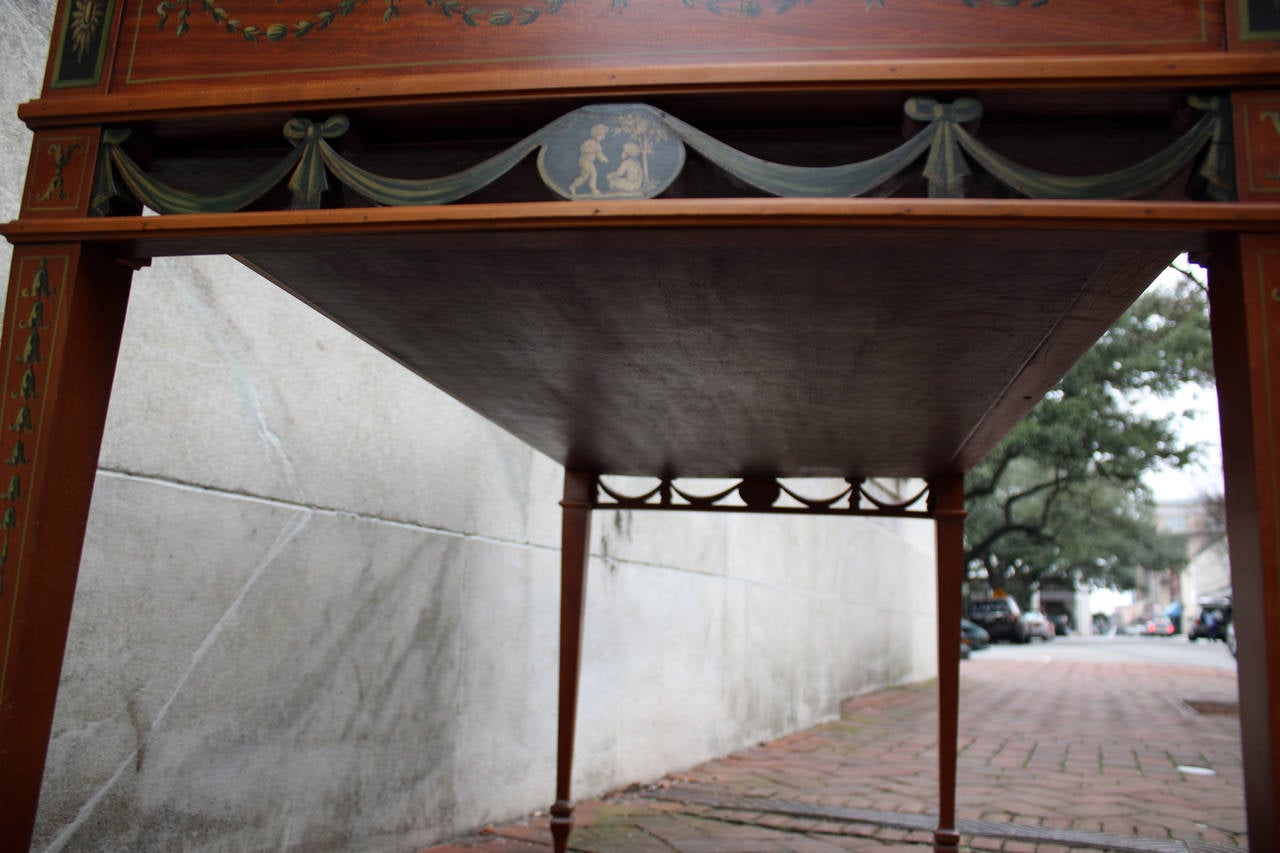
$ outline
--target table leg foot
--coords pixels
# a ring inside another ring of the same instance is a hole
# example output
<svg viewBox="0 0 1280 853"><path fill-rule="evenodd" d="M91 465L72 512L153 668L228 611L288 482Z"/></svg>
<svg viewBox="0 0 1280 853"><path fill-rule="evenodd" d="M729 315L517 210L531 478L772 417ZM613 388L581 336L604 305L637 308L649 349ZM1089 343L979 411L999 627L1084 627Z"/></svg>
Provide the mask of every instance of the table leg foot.
<svg viewBox="0 0 1280 853"><path fill-rule="evenodd" d="M573 827L573 808L571 804L565 801L558 801L550 808L551 818L550 825L555 853L566 853L569 837Z"/></svg>

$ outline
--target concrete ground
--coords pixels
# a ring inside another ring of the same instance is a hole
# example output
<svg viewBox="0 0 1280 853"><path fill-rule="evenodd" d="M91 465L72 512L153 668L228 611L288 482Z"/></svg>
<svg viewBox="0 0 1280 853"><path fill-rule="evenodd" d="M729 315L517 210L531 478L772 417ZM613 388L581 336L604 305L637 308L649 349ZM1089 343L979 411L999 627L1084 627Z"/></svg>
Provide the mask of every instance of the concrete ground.
<svg viewBox="0 0 1280 853"><path fill-rule="evenodd" d="M962 664L958 813L963 848L978 851L1056 851L1098 849L1128 851L1222 851L1246 847L1241 758L1234 673L1230 668L1141 663L1101 663L1060 655L1009 659L1002 647L991 654L980 652ZM846 701L839 720L580 805L571 850L598 852L717 853L929 850L936 800L936 687L931 683L876 692ZM429 853L532 853L550 848L546 816L541 814L434 847ZM1070 638L1053 645L1064 652Z"/></svg>

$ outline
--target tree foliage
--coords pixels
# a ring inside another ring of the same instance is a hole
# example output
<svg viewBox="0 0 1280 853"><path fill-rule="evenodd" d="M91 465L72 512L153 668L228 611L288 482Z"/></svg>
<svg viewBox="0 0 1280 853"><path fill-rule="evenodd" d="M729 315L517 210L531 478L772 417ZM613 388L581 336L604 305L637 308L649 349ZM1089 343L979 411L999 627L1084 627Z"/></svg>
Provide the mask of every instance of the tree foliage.
<svg viewBox="0 0 1280 853"><path fill-rule="evenodd" d="M1212 361L1205 287L1190 271L1180 269L1175 281L1149 289L1035 408L966 479L966 561L971 579L982 578L1026 601L1026 593L1047 581L1131 588L1136 566L1157 570L1174 567L1185 551L1176 537L1156 532L1151 497L1141 478L1161 466L1183 467L1193 460L1197 448L1180 443L1174 418L1147 414L1135 404L1142 395L1170 395L1187 383L1204 384L1212 381Z"/></svg>

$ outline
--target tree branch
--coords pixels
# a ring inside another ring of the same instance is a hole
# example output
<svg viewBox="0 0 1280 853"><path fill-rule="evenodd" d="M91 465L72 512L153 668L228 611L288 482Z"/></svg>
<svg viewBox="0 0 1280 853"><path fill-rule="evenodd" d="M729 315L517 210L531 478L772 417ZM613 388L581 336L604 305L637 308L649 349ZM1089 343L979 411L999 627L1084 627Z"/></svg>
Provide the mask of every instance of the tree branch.
<svg viewBox="0 0 1280 853"><path fill-rule="evenodd" d="M1075 478L1068 476L1063 476L1060 472L1056 472L1054 479L1042 482L1026 489L1019 493L1009 496L1003 505L1005 521L1011 521L1015 503L1035 496L1048 489L1054 489L1055 495ZM1051 496L1049 501L1055 496Z"/></svg>
<svg viewBox="0 0 1280 853"><path fill-rule="evenodd" d="M1013 453L1002 455L998 464L985 485L966 490L965 497L966 502L993 494L1002 476L1014 459L1021 454Z"/></svg>
<svg viewBox="0 0 1280 853"><path fill-rule="evenodd" d="M1189 269L1178 265L1175 261L1168 266L1191 282L1203 293L1207 296L1208 292L1208 287L1207 282L1203 280Z"/></svg>
<svg viewBox="0 0 1280 853"><path fill-rule="evenodd" d="M976 545L972 546L966 550L965 559L966 564L980 559L991 568L991 564L987 557L992 556L990 552L993 545L1001 539L1009 535L1021 532L1042 542L1051 542L1054 538L1044 535L1042 526L1022 523L1007 523L989 533L987 537Z"/></svg>

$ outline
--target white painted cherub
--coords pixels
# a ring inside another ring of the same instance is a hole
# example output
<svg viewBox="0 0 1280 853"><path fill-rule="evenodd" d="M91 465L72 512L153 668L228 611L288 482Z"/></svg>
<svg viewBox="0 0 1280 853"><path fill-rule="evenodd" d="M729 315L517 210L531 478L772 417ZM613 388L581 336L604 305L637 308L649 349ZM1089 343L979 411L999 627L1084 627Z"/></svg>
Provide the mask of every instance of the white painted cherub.
<svg viewBox="0 0 1280 853"><path fill-rule="evenodd" d="M598 177L596 162L609 163L608 159L604 153L602 143L608 132L607 126L598 123L592 127L588 138L580 146L578 163L580 171L577 177L570 185L569 189L570 193L576 195L579 187L586 183L589 187L591 194L599 196Z"/></svg>
<svg viewBox="0 0 1280 853"><path fill-rule="evenodd" d="M622 147L622 160L617 169L605 176L611 191L622 193L635 193L640 191L643 184L643 169L639 161L640 149L638 145L632 142L628 142Z"/></svg>

